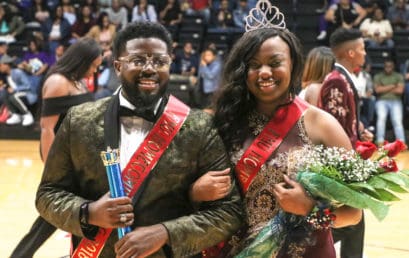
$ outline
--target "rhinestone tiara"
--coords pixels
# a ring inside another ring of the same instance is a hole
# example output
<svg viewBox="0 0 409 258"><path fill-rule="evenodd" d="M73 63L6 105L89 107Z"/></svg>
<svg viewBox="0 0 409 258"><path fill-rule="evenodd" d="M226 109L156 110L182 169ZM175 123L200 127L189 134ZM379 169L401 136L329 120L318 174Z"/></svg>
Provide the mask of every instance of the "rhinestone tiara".
<svg viewBox="0 0 409 258"><path fill-rule="evenodd" d="M251 9L248 16L247 15L245 19L246 23L245 30L246 32L251 31L258 29L265 28L273 28L282 30L286 29L285 17L284 16L277 7L272 5L269 0L259 0L254 8Z"/></svg>

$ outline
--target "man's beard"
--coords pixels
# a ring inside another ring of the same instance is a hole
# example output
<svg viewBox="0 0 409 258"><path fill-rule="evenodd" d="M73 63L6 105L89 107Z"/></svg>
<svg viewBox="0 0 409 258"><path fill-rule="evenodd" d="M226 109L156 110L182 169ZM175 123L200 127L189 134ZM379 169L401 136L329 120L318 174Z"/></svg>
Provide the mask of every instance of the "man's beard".
<svg viewBox="0 0 409 258"><path fill-rule="evenodd" d="M137 108L141 108L145 109L154 108L156 105L159 99L163 97L166 91L166 86L164 85L160 85L160 88L158 92L153 94L152 93L148 93L141 91L140 90L137 85L122 80L122 90L125 92L124 97L132 104Z"/></svg>

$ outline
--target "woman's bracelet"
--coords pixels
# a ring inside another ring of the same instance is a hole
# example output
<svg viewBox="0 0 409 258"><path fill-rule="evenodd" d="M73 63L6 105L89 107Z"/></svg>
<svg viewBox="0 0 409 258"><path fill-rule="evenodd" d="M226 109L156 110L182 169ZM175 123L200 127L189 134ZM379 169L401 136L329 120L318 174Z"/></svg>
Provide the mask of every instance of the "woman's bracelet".
<svg viewBox="0 0 409 258"><path fill-rule="evenodd" d="M325 230L330 228L333 224L336 219L336 214L332 213L332 209L330 205L324 203L319 201L318 200L316 204L310 213L305 217L306 221L310 224L313 229L318 230Z"/></svg>

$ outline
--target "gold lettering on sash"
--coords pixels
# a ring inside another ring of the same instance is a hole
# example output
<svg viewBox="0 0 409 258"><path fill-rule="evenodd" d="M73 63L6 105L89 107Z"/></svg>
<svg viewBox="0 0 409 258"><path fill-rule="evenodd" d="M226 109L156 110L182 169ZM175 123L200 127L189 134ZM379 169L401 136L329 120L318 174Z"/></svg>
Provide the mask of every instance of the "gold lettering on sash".
<svg viewBox="0 0 409 258"><path fill-rule="evenodd" d="M160 128L162 131L166 136L170 136L175 129L176 125L177 127L177 122L175 122L175 116L171 114L169 114L169 117L165 117L169 119L165 119L162 124L160 124Z"/></svg>
<svg viewBox="0 0 409 258"><path fill-rule="evenodd" d="M273 130L269 129L271 128L266 128L267 131L268 129L268 134L265 135L265 137L260 137L259 141L258 141L256 146L264 151L268 151L274 143L275 142L276 142L279 137L278 133Z"/></svg>
<svg viewBox="0 0 409 258"><path fill-rule="evenodd" d="M86 240L86 245L82 247L82 248L78 250L78 256L81 258L88 258L93 257L92 255L96 253L98 249L97 248L97 247L100 243L88 240Z"/></svg>

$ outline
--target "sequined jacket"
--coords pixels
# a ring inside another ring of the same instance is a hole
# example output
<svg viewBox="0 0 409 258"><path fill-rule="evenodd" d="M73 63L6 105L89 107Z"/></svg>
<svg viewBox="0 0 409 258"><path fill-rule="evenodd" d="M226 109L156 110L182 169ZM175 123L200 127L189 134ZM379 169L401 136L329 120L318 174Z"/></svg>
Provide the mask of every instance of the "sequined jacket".
<svg viewBox="0 0 409 258"><path fill-rule="evenodd" d="M156 166L152 171L152 175L138 201L134 206L135 223L133 227L150 225L161 223L165 226L169 234L169 244L173 257L191 257L207 247L212 246L228 238L240 227L243 220L240 195L235 185L231 193L225 198L217 201L198 204L193 203L189 200L188 193L190 185L208 170L220 170L230 166L223 144L215 129L211 127L211 116L199 110L191 110L184 124L160 159ZM97 200L109 190L108 182L105 169L99 155L104 148L104 115L109 98L77 106L70 110L58 132L50 151L36 197L36 206L42 217L60 229L70 232L76 237L85 237L80 227L79 212L81 203L87 200ZM110 258L115 257L114 246L117 240L117 234L113 230L100 256ZM162 249L149 257L167 257Z"/></svg>
<svg viewBox="0 0 409 258"><path fill-rule="evenodd" d="M337 66L331 73L327 75L322 85L318 102L318 107L326 111L335 117L342 126L347 134L353 146L359 138L358 130L359 122L359 107L357 106L358 100L358 96L352 81L342 67Z"/></svg>

